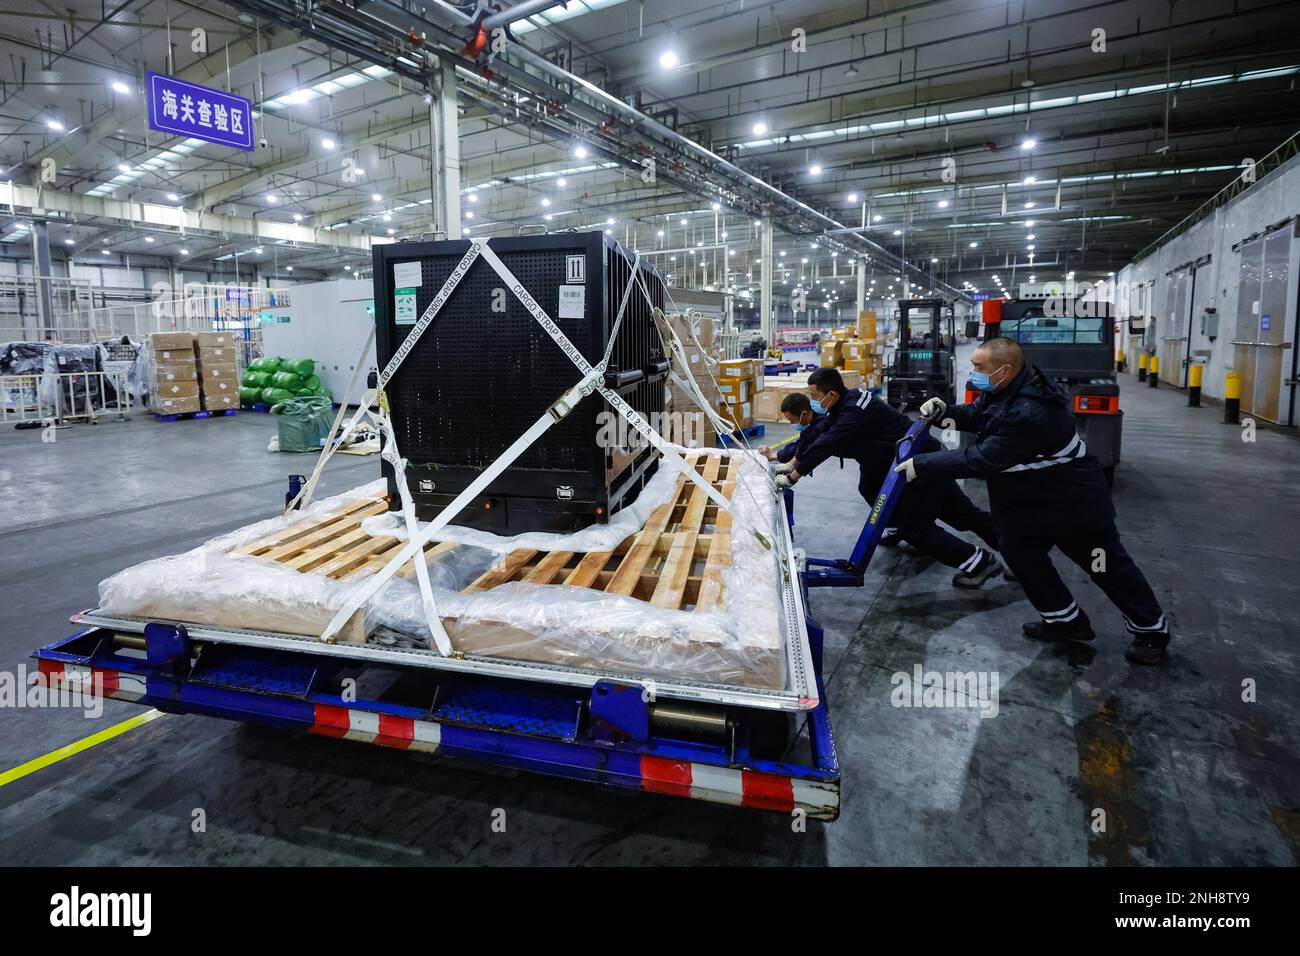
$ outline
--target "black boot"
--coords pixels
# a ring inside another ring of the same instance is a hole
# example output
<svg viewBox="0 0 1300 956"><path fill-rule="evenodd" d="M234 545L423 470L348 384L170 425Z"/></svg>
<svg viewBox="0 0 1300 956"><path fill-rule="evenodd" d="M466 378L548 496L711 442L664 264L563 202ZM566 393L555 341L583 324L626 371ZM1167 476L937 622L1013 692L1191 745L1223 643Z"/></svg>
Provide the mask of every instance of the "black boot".
<svg viewBox="0 0 1300 956"><path fill-rule="evenodd" d="M1134 642L1125 650L1125 656L1131 661L1135 663L1150 665L1160 664L1167 659L1167 646L1170 640L1170 633L1155 632L1135 635Z"/></svg>
<svg viewBox="0 0 1300 956"><path fill-rule="evenodd" d="M1074 641L1093 641L1095 635L1087 615L1080 611L1078 617L1066 623L1050 624L1044 621L1029 622L1023 625L1023 631L1026 638L1047 642Z"/></svg>
<svg viewBox="0 0 1300 956"><path fill-rule="evenodd" d="M1002 567L990 552L979 549L977 562L970 571L959 571L952 579L953 586L965 589L978 589L990 578L1002 571Z"/></svg>

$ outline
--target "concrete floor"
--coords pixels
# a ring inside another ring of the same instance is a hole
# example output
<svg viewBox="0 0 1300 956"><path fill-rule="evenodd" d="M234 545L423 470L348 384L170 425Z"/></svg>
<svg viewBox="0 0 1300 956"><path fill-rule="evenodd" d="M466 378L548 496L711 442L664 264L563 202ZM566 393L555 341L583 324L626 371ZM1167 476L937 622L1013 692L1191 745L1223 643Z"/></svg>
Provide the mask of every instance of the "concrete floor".
<svg viewBox="0 0 1300 956"><path fill-rule="evenodd" d="M838 822L795 833L781 815L636 794L336 740L284 734L197 716L167 716L0 788L0 860L10 864L833 864L1296 864L1300 837L1300 731L1296 538L1300 530L1300 441L1263 429L1251 445L1212 408L1191 410L1173 389L1149 390L1124 377L1125 442L1116 491L1123 536L1160 595L1176 631L1172 662L1162 669L1138 669L1125 662L1120 617L1076 571L1068 574L1100 633L1095 651L1068 654L1022 640L1019 625L1032 614L1018 587L999 580L976 594L951 589L950 570L892 552L880 555L863 589L814 593L813 610L826 628L828 697L843 770L843 812ZM147 420L69 428L48 445L34 432L0 432L0 668L14 673L36 646L71 633L67 615L95 603L97 582L123 566L182 549L275 511L289 472L310 470L310 458L265 453L275 422L265 415L243 414L233 419L163 424ZM797 543L816 555L846 554L865 516L853 465L825 468L797 491ZM933 670L996 670L1001 681L999 714L988 720L969 710L892 707L890 676L918 664ZM8 710L0 740L0 772L140 712L110 700L100 721L73 711ZM377 459L345 460L329 469L322 493L336 492L376 475ZM1257 703L1242 702L1245 679L1257 682ZM192 813L206 811L207 832L191 832ZM506 811L506 833L491 828L496 810ZM1105 832L1094 832L1095 810L1105 810ZM971 481L967 491L982 502L984 486Z"/></svg>

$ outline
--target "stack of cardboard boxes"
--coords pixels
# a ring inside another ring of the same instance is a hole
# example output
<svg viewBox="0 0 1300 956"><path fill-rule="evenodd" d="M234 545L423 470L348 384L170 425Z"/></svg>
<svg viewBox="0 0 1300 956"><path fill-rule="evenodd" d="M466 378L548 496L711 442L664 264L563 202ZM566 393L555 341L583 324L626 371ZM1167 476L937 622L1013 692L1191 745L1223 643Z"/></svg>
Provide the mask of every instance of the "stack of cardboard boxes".
<svg viewBox="0 0 1300 956"><path fill-rule="evenodd" d="M166 415L198 412L202 408L193 333L187 332L152 333L149 338L154 360L154 375L150 385L153 411Z"/></svg>
<svg viewBox="0 0 1300 956"><path fill-rule="evenodd" d="M860 311L856 326L833 329L829 341L823 340L820 351L820 365L857 373L868 387L874 387L879 384L878 378L879 368L878 361L879 351L876 339L876 316L873 310Z"/></svg>
<svg viewBox="0 0 1300 956"><path fill-rule="evenodd" d="M716 323L710 318L696 318L691 321L680 315L669 315L669 322L682 346L690 376L710 406L717 406L720 394L716 384L718 351L716 339ZM700 409L697 399L669 379L665 401L666 420L661 432L671 441L691 447L716 447L717 441L716 429ZM681 374L675 363L673 372Z"/></svg>
<svg viewBox="0 0 1300 956"><path fill-rule="evenodd" d="M166 415L237 409L239 405L237 356L233 335L222 332L169 332L150 334L150 343L154 358L154 375L151 383L152 407L155 412Z"/></svg>
<svg viewBox="0 0 1300 956"><path fill-rule="evenodd" d="M210 411L220 411L239 408L239 373L235 339L230 332L200 332L195 335L198 359L197 364L200 382L203 408Z"/></svg>
<svg viewBox="0 0 1300 956"><path fill-rule="evenodd" d="M721 361L718 365L719 396L719 414L725 420L742 429L752 426L754 421L754 402L764 390L764 367L762 359L738 359Z"/></svg>

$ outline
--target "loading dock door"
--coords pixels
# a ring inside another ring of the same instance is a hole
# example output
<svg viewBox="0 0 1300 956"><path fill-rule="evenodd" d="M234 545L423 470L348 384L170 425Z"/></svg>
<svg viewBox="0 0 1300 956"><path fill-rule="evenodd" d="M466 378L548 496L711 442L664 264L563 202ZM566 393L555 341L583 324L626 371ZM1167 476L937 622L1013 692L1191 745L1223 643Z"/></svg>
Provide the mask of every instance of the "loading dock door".
<svg viewBox="0 0 1300 956"><path fill-rule="evenodd" d="M1241 412L1273 422L1282 422L1281 398L1283 374L1283 355L1289 346L1286 335L1289 324L1288 305L1291 283L1290 264L1292 225L1288 224L1262 237L1243 244L1240 250L1241 256L1235 345L1235 369L1241 373Z"/></svg>
<svg viewBox="0 0 1300 956"><path fill-rule="evenodd" d="M1184 386L1185 362L1188 354L1189 320L1188 314L1191 304L1192 268L1180 268L1168 274L1165 304L1166 310L1158 352L1160 360L1158 374L1161 381L1180 387Z"/></svg>

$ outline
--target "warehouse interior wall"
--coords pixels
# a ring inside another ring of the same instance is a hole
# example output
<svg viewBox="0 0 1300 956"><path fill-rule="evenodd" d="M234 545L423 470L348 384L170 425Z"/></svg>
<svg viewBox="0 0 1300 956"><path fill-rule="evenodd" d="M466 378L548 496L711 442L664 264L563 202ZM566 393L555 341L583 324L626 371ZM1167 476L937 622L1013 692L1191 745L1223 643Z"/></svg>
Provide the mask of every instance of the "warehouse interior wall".
<svg viewBox="0 0 1300 956"><path fill-rule="evenodd" d="M1294 157L1188 230L1156 249L1151 255L1122 269L1117 277L1121 302L1127 293L1131 315L1150 317L1146 334L1122 343L1133 368L1138 347L1155 348L1165 380L1186 385L1185 353L1171 354L1168 339L1176 285L1169 277L1180 269L1188 273L1183 330L1190 338L1191 359L1205 364L1203 395L1222 400L1227 371L1242 371L1243 356L1250 353L1233 345L1241 332L1257 332L1261 323L1255 312L1243 323L1242 309L1251 310L1259 294L1239 295L1243 246L1249 239L1290 230L1293 236L1300 210L1300 157ZM1273 327L1260 333L1266 336L1275 331L1290 347L1280 350L1281 379L1291 378L1294 367L1298 297L1297 282L1300 242L1291 241L1287 264L1272 263L1270 282L1285 281L1283 314L1269 316ZM1292 399L1293 386L1281 385L1279 424L1296 425ZM1212 341L1202 321L1207 308L1217 309L1218 330ZM1146 296L1133 291L1149 283Z"/></svg>

